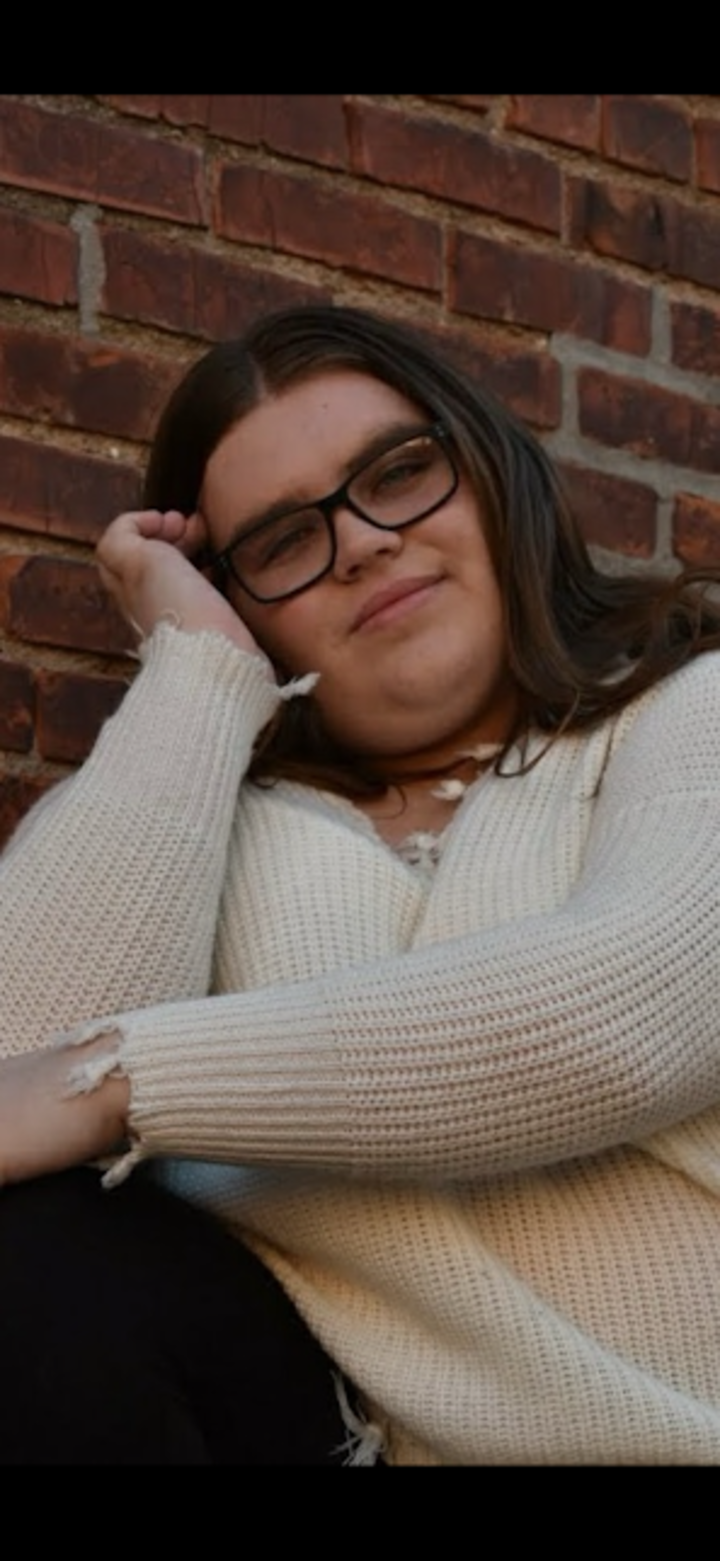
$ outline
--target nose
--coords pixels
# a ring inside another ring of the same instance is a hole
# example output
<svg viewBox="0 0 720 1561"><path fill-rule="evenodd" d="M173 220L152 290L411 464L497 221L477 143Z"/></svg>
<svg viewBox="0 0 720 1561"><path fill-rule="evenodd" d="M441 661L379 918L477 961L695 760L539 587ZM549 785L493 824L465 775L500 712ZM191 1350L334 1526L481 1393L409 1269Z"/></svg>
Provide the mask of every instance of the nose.
<svg viewBox="0 0 720 1561"><path fill-rule="evenodd" d="M345 506L339 506L332 516L336 540L336 553L333 572L339 580L352 580L377 558L384 555L395 556L403 549L402 531L381 528L364 519Z"/></svg>

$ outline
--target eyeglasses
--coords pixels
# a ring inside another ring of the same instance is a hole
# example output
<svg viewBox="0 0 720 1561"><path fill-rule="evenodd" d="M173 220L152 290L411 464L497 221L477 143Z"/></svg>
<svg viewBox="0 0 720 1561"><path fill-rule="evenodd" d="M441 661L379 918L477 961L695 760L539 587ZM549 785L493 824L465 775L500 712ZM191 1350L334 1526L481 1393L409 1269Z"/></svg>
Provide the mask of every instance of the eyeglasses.
<svg viewBox="0 0 720 1561"><path fill-rule="evenodd" d="M324 499L263 520L241 532L227 548L206 562L229 573L250 596L260 603L277 602L304 591L332 570L338 550L333 514L342 506L380 530L400 530L429 516L447 502L457 489L459 476L448 447L449 436L442 424L437 423L408 434L400 443L394 443L353 472L345 483Z"/></svg>

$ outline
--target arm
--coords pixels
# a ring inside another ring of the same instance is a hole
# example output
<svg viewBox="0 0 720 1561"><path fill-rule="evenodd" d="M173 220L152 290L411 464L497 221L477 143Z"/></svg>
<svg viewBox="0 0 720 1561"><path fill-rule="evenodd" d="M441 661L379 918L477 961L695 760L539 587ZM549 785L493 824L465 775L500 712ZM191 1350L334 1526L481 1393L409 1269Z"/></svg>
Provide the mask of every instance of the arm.
<svg viewBox="0 0 720 1561"><path fill-rule="evenodd" d="M717 951L720 850L720 681L717 658L706 656L645 701L607 770L581 879L562 909L372 965L345 969L320 980L125 1014L117 1019L121 1062L130 1079L130 1123L145 1153L313 1167L351 1175L474 1178L550 1163L642 1137L709 1106L720 1097L720 959Z"/></svg>
<svg viewBox="0 0 720 1561"><path fill-rule="evenodd" d="M55 1032L96 1014L203 994L207 989L228 838L241 781L255 736L276 707L278 691L269 681L262 663L214 633L184 634L162 624L143 648L143 668L115 716L105 726L84 768L41 801L21 826L0 860L0 1055L12 1055L46 1044Z"/></svg>
<svg viewBox="0 0 720 1561"><path fill-rule="evenodd" d="M183 555L183 546L198 545L193 525L177 515L144 514L120 516L107 531L98 555L103 579L125 613L147 637L141 649L142 670L81 770L40 802L16 832L0 862L0 1057L44 1046L53 1033L83 1019L112 1010L203 994L207 987L228 838L240 783L257 733L274 712L280 695L267 663L236 614ZM183 623L183 634L161 620L168 617Z"/></svg>

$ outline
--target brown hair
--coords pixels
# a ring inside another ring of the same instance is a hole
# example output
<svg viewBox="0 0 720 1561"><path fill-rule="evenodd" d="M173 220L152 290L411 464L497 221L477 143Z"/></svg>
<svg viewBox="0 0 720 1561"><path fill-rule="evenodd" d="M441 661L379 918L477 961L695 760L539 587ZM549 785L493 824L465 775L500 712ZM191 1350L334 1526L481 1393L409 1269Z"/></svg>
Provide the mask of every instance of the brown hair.
<svg viewBox="0 0 720 1561"><path fill-rule="evenodd" d="M707 585L720 583L720 570L687 571L673 575L607 575L593 564L555 469L536 438L485 389L457 369L416 328L353 308L307 305L261 318L243 337L215 346L194 364L174 392L160 420L147 469L144 494L145 506L191 512L196 508L207 461L223 436L266 396L333 365L359 370L397 389L448 429L462 466L476 488L487 514L488 542L504 600L509 664L518 689L517 718L498 765L511 745L534 727L554 736L592 726L702 651L720 647L720 607L708 599ZM324 730L313 699L289 700L258 746L250 773L255 779L291 775L353 796L386 789L366 761L339 748Z"/></svg>

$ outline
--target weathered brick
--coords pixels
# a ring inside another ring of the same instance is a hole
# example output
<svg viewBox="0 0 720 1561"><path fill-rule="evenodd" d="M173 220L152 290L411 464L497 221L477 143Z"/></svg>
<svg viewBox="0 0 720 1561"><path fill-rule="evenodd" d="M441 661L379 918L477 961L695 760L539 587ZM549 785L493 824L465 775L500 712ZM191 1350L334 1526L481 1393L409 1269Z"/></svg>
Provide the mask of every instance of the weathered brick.
<svg viewBox="0 0 720 1561"><path fill-rule="evenodd" d="M274 151L330 168L342 169L348 166L348 144L343 96L339 94L312 95L304 94L268 95L264 98L261 136L262 142Z"/></svg>
<svg viewBox="0 0 720 1561"><path fill-rule="evenodd" d="M129 466L58 449L48 444L33 443L9 436L0 436L0 523L23 530L94 544L115 515L138 506L141 486L139 473Z"/></svg>
<svg viewBox="0 0 720 1561"><path fill-rule="evenodd" d="M35 687L32 673L26 666L0 659L0 749L29 753L32 746L35 711Z"/></svg>
<svg viewBox="0 0 720 1561"><path fill-rule="evenodd" d="M688 115L680 108L660 101L656 98L636 95L609 95L603 98L603 119L602 142L605 155L623 164L681 182L689 181L692 175L693 137Z"/></svg>
<svg viewBox="0 0 720 1561"><path fill-rule="evenodd" d="M196 126L216 137L255 146L263 144L276 151L328 167L343 168L347 166L347 142L342 94L152 95L103 95L99 100L121 111L156 120L161 119L174 126Z"/></svg>
<svg viewBox="0 0 720 1561"><path fill-rule="evenodd" d="M679 494L675 502L673 516L673 548L677 557L690 567L720 567L720 503L690 494Z"/></svg>
<svg viewBox="0 0 720 1561"><path fill-rule="evenodd" d="M81 762L90 751L103 724L117 709L127 689L127 683L119 679L40 671L38 679L37 743L41 756L46 759L71 763Z"/></svg>
<svg viewBox="0 0 720 1561"><path fill-rule="evenodd" d="M716 289L720 288L720 216L708 210L687 206L674 199L587 180L572 180L569 187L571 216L570 229L572 243L584 244L601 254L631 261L651 271L661 271Z"/></svg>
<svg viewBox="0 0 720 1561"><path fill-rule="evenodd" d="M650 270L660 270L666 268L668 255L666 215L662 198L629 188L582 178L568 180L571 242L575 245L589 247L599 254L630 260Z"/></svg>
<svg viewBox="0 0 720 1561"><path fill-rule="evenodd" d="M263 94L251 94L231 95L219 94L210 96L207 126L209 132L216 137L236 141L243 144L258 145L261 139L264 104L265 98Z"/></svg>
<svg viewBox="0 0 720 1561"><path fill-rule="evenodd" d="M0 626L5 631L10 623L11 607L10 593L12 581L24 562L24 555L13 555L5 553L0 553Z"/></svg>
<svg viewBox="0 0 720 1561"><path fill-rule="evenodd" d="M50 112L16 100L0 99L0 176L8 183L69 196L194 224L203 222L203 162L197 149L176 144L82 116Z"/></svg>
<svg viewBox="0 0 720 1561"><path fill-rule="evenodd" d="M650 297L644 288L573 260L564 259L550 253L535 251L458 231L450 264L449 299L451 309L479 317L498 319L544 331L562 331L601 342L629 353L647 354L650 344Z"/></svg>
<svg viewBox="0 0 720 1561"><path fill-rule="evenodd" d="M582 433L607 445L632 451L642 457L667 461L676 465L704 471L720 472L720 408L695 401L689 397L648 383L610 375L600 370L586 368L578 373L579 425Z"/></svg>
<svg viewBox="0 0 720 1561"><path fill-rule="evenodd" d="M161 119L174 126L196 126L214 135L252 145L259 145L265 96L260 94L222 95L146 94L106 94L99 97L99 101L115 108L148 119Z"/></svg>
<svg viewBox="0 0 720 1561"><path fill-rule="evenodd" d="M483 114L491 107L497 96L496 94L487 95L461 94L423 94L430 101L446 102L465 108L469 108Z"/></svg>
<svg viewBox="0 0 720 1561"><path fill-rule="evenodd" d="M257 316L269 310L303 302L329 300L329 293L272 273L266 269L254 270L205 251L197 251L121 229L106 229L103 242L106 266L103 307L109 315L215 341L243 331Z"/></svg>
<svg viewBox="0 0 720 1561"><path fill-rule="evenodd" d="M720 120L697 120L695 127L697 162L697 180L700 188L716 193L720 192Z"/></svg>
<svg viewBox="0 0 720 1561"><path fill-rule="evenodd" d="M657 495L654 490L643 484L579 465L561 462L560 470L564 486L584 536L587 542L631 557L652 558L656 544Z"/></svg>
<svg viewBox="0 0 720 1561"><path fill-rule="evenodd" d="M600 98L596 95L516 95L511 98L506 125L523 130L534 136L585 150L594 150L599 146L600 126Z"/></svg>
<svg viewBox="0 0 720 1561"><path fill-rule="evenodd" d="M673 360L681 367L689 371L715 375L720 374L720 313L700 306L677 301L670 306Z"/></svg>
<svg viewBox="0 0 720 1561"><path fill-rule="evenodd" d="M7 210L0 210L0 292L53 305L74 304L77 300L76 274L77 242L75 235L56 224Z"/></svg>
<svg viewBox="0 0 720 1561"><path fill-rule="evenodd" d="M720 215L705 209L683 208L678 224L677 245L671 255L671 262L668 268L671 273L709 288L720 291Z"/></svg>
<svg viewBox="0 0 720 1561"><path fill-rule="evenodd" d="M15 573L10 583L10 608L9 631L24 641L120 656L134 647L135 637L100 583L99 574L94 565L37 555L25 560Z"/></svg>
<svg viewBox="0 0 720 1561"><path fill-rule="evenodd" d="M156 94L97 94L97 101L118 110L151 120L160 118L162 113L163 96ZM196 120L195 123L204 123L204 120ZM206 103L206 96L199 100ZM193 102L199 101L192 98Z"/></svg>
<svg viewBox="0 0 720 1561"><path fill-rule="evenodd" d="M215 222L216 230L227 238L258 244L384 278L427 291L440 291L442 276L441 230L435 222L413 216L371 196L350 194L335 186L317 185L310 181L234 164L220 167Z"/></svg>
<svg viewBox="0 0 720 1561"><path fill-rule="evenodd" d="M353 169L386 185L396 185L500 215L512 220L555 233L559 232L561 212L561 186L559 170L550 159L539 153L493 140L484 130L425 120L374 105L354 102L349 110L350 116Z"/></svg>
<svg viewBox="0 0 720 1561"><path fill-rule="evenodd" d="M527 350L516 342L489 337L480 342L473 340L468 331L452 331L424 326L421 333L427 341L441 351L463 372L468 374L484 389L488 390L521 419L537 428L546 429L557 427L561 417L561 373L559 364L544 350Z"/></svg>
<svg viewBox="0 0 720 1561"><path fill-rule="evenodd" d="M16 775L0 776L0 848L6 844L22 818L30 808L56 781L57 777L47 777Z"/></svg>
<svg viewBox="0 0 720 1561"><path fill-rule="evenodd" d="M131 439L149 440L163 405L180 375L179 366L164 359L129 352L110 344L18 328L0 326L0 408L12 414Z"/></svg>

